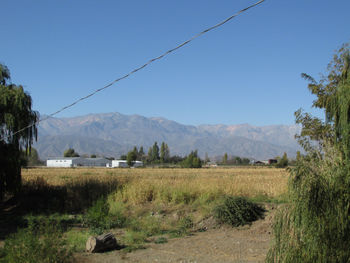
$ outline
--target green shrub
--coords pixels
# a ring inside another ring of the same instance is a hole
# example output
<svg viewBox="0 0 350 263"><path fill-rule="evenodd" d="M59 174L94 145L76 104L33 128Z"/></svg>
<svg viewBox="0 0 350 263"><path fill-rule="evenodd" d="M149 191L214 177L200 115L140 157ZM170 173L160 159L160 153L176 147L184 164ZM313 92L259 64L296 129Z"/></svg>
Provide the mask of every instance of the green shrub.
<svg viewBox="0 0 350 263"><path fill-rule="evenodd" d="M62 232L58 225L51 220L42 220L39 224L29 220L28 228L19 229L17 233L11 235L5 240L5 244L0 255L0 262L3 263L45 263L65 263L72 262L71 252L67 249L65 241L62 237Z"/></svg>
<svg viewBox="0 0 350 263"><path fill-rule="evenodd" d="M95 202L93 206L90 207L84 216L84 224L89 227L92 232L96 234L102 234L104 230L110 229L113 225L113 221L109 213L109 205L107 201L103 198L100 198Z"/></svg>
<svg viewBox="0 0 350 263"><path fill-rule="evenodd" d="M226 197L223 202L223 203L218 205L214 210L214 214L220 223L228 224L232 226L239 226L243 225L248 224L258 219L263 218L265 210L261 206L249 201L242 197Z"/></svg>

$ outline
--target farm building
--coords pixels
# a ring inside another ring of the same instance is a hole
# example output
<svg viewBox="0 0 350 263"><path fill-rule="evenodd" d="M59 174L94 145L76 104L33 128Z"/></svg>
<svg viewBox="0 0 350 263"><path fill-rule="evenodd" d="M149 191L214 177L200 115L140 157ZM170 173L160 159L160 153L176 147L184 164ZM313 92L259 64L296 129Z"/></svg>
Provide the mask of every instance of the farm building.
<svg viewBox="0 0 350 263"><path fill-rule="evenodd" d="M74 167L81 166L82 161L80 160L83 158L79 157L59 157L55 158L51 158L47 159L47 167Z"/></svg>
<svg viewBox="0 0 350 263"><path fill-rule="evenodd" d="M125 160L112 160L112 166L110 167L125 167L123 168L128 167L127 161ZM135 161L133 167L141 167L143 166L143 162L141 161Z"/></svg>
<svg viewBox="0 0 350 263"><path fill-rule="evenodd" d="M109 165L110 164L110 160L103 158L92 158L72 157L59 157L55 158L51 158L47 159L47 167L74 167L81 166L100 167L105 167Z"/></svg>

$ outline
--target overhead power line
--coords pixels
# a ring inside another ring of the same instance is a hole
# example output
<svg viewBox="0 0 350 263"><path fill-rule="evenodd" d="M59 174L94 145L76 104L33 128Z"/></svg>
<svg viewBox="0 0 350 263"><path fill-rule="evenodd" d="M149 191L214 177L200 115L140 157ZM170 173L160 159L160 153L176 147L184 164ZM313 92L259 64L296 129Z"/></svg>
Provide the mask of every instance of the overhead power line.
<svg viewBox="0 0 350 263"><path fill-rule="evenodd" d="M37 122L27 126L1 139L3 140L23 131L37 124L50 118L67 109L72 107L78 103L89 98L90 97L110 87L116 83L122 80L127 78L131 75L144 68L150 64L156 61L161 59L167 55L179 49L188 44L195 39L206 33L223 25L242 13L260 4L266 0L261 0L237 12L231 16L227 18L221 22L211 27L210 27L195 35L191 38L177 46L167 51L161 55L152 59L151 59L141 66L135 69L128 73L123 76L116 79L103 87L100 88L85 96L78 99L72 103L68 105L63 107L55 112L49 115L42 119L39 119Z"/></svg>

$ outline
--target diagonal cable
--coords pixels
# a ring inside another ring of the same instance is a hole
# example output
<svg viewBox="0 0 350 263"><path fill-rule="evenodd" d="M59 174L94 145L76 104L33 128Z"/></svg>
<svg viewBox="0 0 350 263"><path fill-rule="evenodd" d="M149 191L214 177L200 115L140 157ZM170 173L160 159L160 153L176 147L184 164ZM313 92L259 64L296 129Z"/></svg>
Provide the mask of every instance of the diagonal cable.
<svg viewBox="0 0 350 263"><path fill-rule="evenodd" d="M15 132L10 135L3 137L2 140L3 140L23 131L37 124L50 118L82 101L87 99L92 96L110 87L116 83L122 80L127 78L138 71L144 68L150 64L156 61L161 59L171 53L179 49L188 44L195 39L206 33L223 25L242 13L260 4L266 0L261 0L237 12L231 16L219 23L211 27L206 29L184 42L174 48L167 51L161 55L152 59L151 59L141 66L135 69L121 77L116 79L110 83L100 88L85 96L78 99L72 103L68 105L63 107L55 112L49 115L42 119L40 119L36 122L21 129Z"/></svg>

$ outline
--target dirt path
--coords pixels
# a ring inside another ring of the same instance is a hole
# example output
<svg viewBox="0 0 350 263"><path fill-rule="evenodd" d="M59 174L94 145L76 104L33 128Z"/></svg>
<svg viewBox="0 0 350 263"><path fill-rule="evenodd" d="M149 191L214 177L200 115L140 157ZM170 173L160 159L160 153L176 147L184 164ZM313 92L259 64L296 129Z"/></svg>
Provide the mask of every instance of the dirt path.
<svg viewBox="0 0 350 263"><path fill-rule="evenodd" d="M116 262L171 262L194 263L201 262L205 263L222 262L264 262L272 238L271 231L271 227L276 207L271 205L268 209L269 210L266 214L265 219L254 222L251 226L247 226L239 228L222 227L217 229L211 229L205 232L197 232L190 236L182 238L169 239L167 244L157 244L151 243L147 245L147 249L139 250L126 254L121 251L115 251L99 254L83 254L77 255L78 262L90 263L103 262L109 263Z"/></svg>

